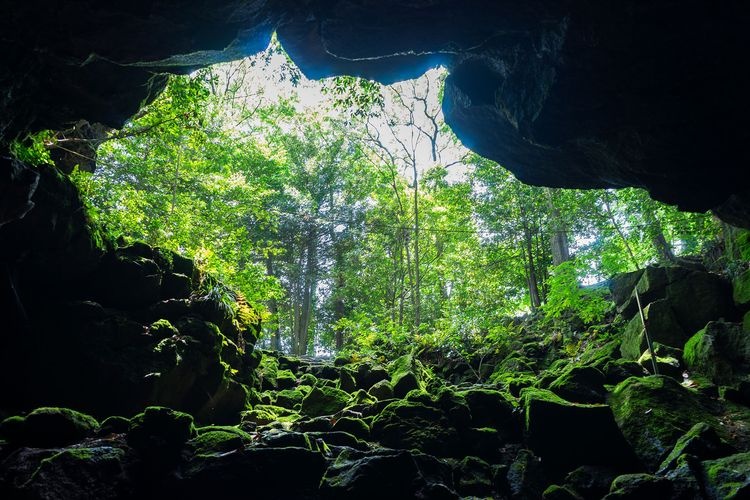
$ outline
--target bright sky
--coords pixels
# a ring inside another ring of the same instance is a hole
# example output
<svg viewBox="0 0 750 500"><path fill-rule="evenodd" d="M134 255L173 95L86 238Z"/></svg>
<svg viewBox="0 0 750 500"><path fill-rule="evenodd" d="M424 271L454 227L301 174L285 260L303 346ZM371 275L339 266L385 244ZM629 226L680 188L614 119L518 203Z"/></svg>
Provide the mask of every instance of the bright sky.
<svg viewBox="0 0 750 500"><path fill-rule="evenodd" d="M372 118L369 125L372 135L379 136L386 147L398 156L403 156L404 146L413 153L420 174L437 163L448 166L448 181L458 181L464 179L467 168L460 160L470 152L444 126L444 119L441 107L438 101L440 84L446 73L445 68L439 67L430 70L420 78L396 83L389 88L384 88L385 104L384 116ZM218 74L223 84L228 80L240 83L245 102L236 104L253 108L259 104L267 105L282 99L296 98L296 108L300 113L337 115L341 116L341 111L333 110L333 97L323 93L323 87L328 80L308 80L285 54L269 49L265 52L239 61L214 66L213 70ZM435 128L428 115L432 115L441 129L437 135L438 162L433 161L431 142L419 129L430 132ZM410 180L414 177L405 162L401 166L401 174ZM427 115L423 103L415 98L426 98ZM386 116L391 118L390 127Z"/></svg>

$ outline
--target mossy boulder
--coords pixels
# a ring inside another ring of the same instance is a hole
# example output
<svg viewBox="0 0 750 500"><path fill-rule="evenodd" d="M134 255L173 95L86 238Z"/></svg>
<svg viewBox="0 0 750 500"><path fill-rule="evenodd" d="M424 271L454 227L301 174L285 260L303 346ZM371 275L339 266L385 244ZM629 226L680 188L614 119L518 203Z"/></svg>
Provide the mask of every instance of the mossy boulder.
<svg viewBox="0 0 750 500"><path fill-rule="evenodd" d="M515 403L511 397L500 391L484 388L472 388L458 393L465 401L470 411L472 426L476 428L489 427L497 429L505 439L511 440L520 437L522 430Z"/></svg>
<svg viewBox="0 0 750 500"><path fill-rule="evenodd" d="M312 389L303 399L301 403L301 413L310 416L332 415L342 410L347 406L349 399L349 394L335 387L317 386Z"/></svg>
<svg viewBox="0 0 750 500"><path fill-rule="evenodd" d="M134 490L134 486L126 473L126 451L108 444L103 446L68 448L42 460L36 470L23 487L23 498L61 499L66 498L93 498L102 499L132 497Z"/></svg>
<svg viewBox="0 0 750 500"><path fill-rule="evenodd" d="M702 461L703 473L703 480L706 492L710 498L723 499L738 499L750 497L750 452L745 452L714 460Z"/></svg>
<svg viewBox="0 0 750 500"><path fill-rule="evenodd" d="M665 298L644 305L643 313L647 322L648 332L652 341L675 347L681 347L689 337L692 332L685 332L672 308L671 302ZM636 361L647 348L647 344L642 321L639 314L635 314L626 327L622 337L621 351L623 358Z"/></svg>
<svg viewBox="0 0 750 500"><path fill-rule="evenodd" d="M348 433L359 439L366 440L370 439L370 427L363 419L354 417L344 416L344 417L337 419L332 428L333 431L339 431Z"/></svg>
<svg viewBox="0 0 750 500"><path fill-rule="evenodd" d="M284 389L286 390L281 390L275 393L275 398L274 403L278 406L290 409L293 409L297 405L302 403L306 393L298 389Z"/></svg>
<svg viewBox="0 0 750 500"><path fill-rule="evenodd" d="M610 493L603 498L607 500L618 500L623 499L633 500L651 498L655 499L670 498L673 490L671 482L666 478L643 473L637 473L635 474L627 474L616 477L612 483Z"/></svg>
<svg viewBox="0 0 750 500"><path fill-rule="evenodd" d="M211 426L197 429L197 436L187 442L187 447L197 454L223 453L229 451L241 449L245 443L253 442L251 436L247 433L235 427L225 426Z"/></svg>
<svg viewBox="0 0 750 500"><path fill-rule="evenodd" d="M130 424L130 419L120 416L110 416L103 420L101 423L98 435L105 436L111 434L124 434L129 430Z"/></svg>
<svg viewBox="0 0 750 500"><path fill-rule="evenodd" d="M291 370L285 369L283 370L278 370L276 374L275 383L275 387L280 390L289 389L294 388L297 384L297 378Z"/></svg>
<svg viewBox="0 0 750 500"><path fill-rule="evenodd" d="M342 368L340 372L338 388L346 392L351 393L357 390L357 383L355 379L355 373L353 370L346 368Z"/></svg>
<svg viewBox="0 0 750 500"><path fill-rule="evenodd" d="M740 324L719 321L708 323L705 327L689 339L685 345L683 357L688 369L707 377L717 384L726 385L732 384L737 376L747 373L750 362L750 335L746 334Z"/></svg>
<svg viewBox="0 0 750 500"><path fill-rule="evenodd" d="M97 420L90 416L67 408L49 407L42 407L34 410L24 417L17 416L6 419L0 424L0 437L10 443L18 446L22 445L36 447L57 447L76 443L97 432L100 426Z"/></svg>
<svg viewBox="0 0 750 500"><path fill-rule="evenodd" d="M301 447L273 447L259 446L246 448L230 453L202 454L194 456L181 467L181 480L174 483L167 492L169 498L236 498L240 496L248 496L251 489L253 497L260 498L290 499L297 498L316 498L318 487L326 467L326 461L321 452Z"/></svg>
<svg viewBox="0 0 750 500"><path fill-rule="evenodd" d="M728 455L734 452L732 447L722 441L715 429L703 422L698 422L688 432L679 438L672 450L660 465L659 470L660 474L673 470L677 467L679 458L684 455L688 454L701 460L713 459Z"/></svg>
<svg viewBox="0 0 750 500"><path fill-rule="evenodd" d="M401 398L405 397L409 391L422 388L422 376L424 369L419 361L415 359L412 355L408 354L400 357L395 360L388 366L391 374L391 383L396 397Z"/></svg>
<svg viewBox="0 0 750 500"><path fill-rule="evenodd" d="M583 404L566 401L550 391L540 389L526 388L520 394L525 413L525 429L527 441L530 447L550 468L567 472L577 466L591 463L618 466L630 466L635 462L632 452L624 440L616 424L610 407L603 404Z"/></svg>
<svg viewBox="0 0 750 500"><path fill-rule="evenodd" d="M454 456L458 453L460 446L459 436L455 428L451 427L449 422L442 410L416 402L398 400L390 403L376 416L372 423L371 436L385 446L398 449L416 449L435 456Z"/></svg>
<svg viewBox="0 0 750 500"><path fill-rule="evenodd" d="M386 400L394 398L394 391L392 386L389 380L381 380L373 385L368 392L369 395L377 400Z"/></svg>
<svg viewBox="0 0 750 500"><path fill-rule="evenodd" d="M402 450L381 450L373 452L360 452L353 450L345 450L328 468L320 483L320 493L324 498L339 499L372 498L457 498L450 486L452 484L450 468L431 457Z"/></svg>
<svg viewBox="0 0 750 500"><path fill-rule="evenodd" d="M545 489L542 495L543 500L583 500L583 498L579 495L572 489L566 486L556 485L551 485Z"/></svg>
<svg viewBox="0 0 750 500"><path fill-rule="evenodd" d="M549 390L566 400L578 403L603 403L605 398L606 392L604 388L605 378L604 374L596 368L589 366L571 366L549 385Z"/></svg>
<svg viewBox="0 0 750 500"><path fill-rule="evenodd" d="M375 365L365 362L363 362L356 365L355 375L355 379L357 386L357 388L367 390L381 380L390 380L390 375L386 369L379 365Z"/></svg>
<svg viewBox="0 0 750 500"><path fill-rule="evenodd" d="M161 319L152 323L148 328L149 334L159 340L171 337L179 334L178 330L166 319Z"/></svg>
<svg viewBox="0 0 750 500"><path fill-rule="evenodd" d="M492 495L493 483L493 471L489 464L480 458L471 456L466 456L457 465L454 475L454 482L458 493L463 496L468 496L489 497Z"/></svg>
<svg viewBox="0 0 750 500"><path fill-rule="evenodd" d="M508 468L506 475L506 485L508 496L515 499L535 499L542 498L543 491L548 483L545 472L540 459L529 450L520 449L515 458Z"/></svg>
<svg viewBox="0 0 750 500"><path fill-rule="evenodd" d="M673 379L665 376L651 376L639 378L633 377L619 384L611 393L609 401L617 424L625 438L632 447L639 459L648 470L655 471L671 450L680 436L686 433L695 423L704 422L715 427L717 421L708 411L697 394Z"/></svg>
<svg viewBox="0 0 750 500"><path fill-rule="evenodd" d="M736 306L744 311L750 309L750 269L747 269L734 279L732 283L733 293L733 299Z"/></svg>
<svg viewBox="0 0 750 500"><path fill-rule="evenodd" d="M127 434L127 441L129 445L139 452L139 454L150 462L159 463L167 465L179 457L179 452L187 441L196 435L193 417L188 414L163 407L148 407L141 413L133 417L130 422L130 427Z"/></svg>

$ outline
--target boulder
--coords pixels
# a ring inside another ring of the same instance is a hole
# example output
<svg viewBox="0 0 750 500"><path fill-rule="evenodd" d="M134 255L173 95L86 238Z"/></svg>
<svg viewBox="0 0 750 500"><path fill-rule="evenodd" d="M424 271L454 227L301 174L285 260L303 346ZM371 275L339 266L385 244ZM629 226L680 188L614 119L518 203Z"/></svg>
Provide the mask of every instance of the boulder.
<svg viewBox="0 0 750 500"><path fill-rule="evenodd" d="M310 416L332 415L342 410L347 406L349 399L349 395L345 392L334 387L316 386L304 397L301 403L301 413Z"/></svg>
<svg viewBox="0 0 750 500"><path fill-rule="evenodd" d="M38 468L23 487L24 493L31 498L59 499L68 498L86 498L109 499L131 497L134 492L134 485L126 474L126 451L107 443L100 443L95 446L65 449L48 458L42 460Z"/></svg>
<svg viewBox="0 0 750 500"><path fill-rule="evenodd" d="M370 427L363 419L354 417L345 416L338 419L333 425L332 430L336 432L345 432L350 434L359 439L368 440L370 436Z"/></svg>
<svg viewBox="0 0 750 500"><path fill-rule="evenodd" d="M555 380L549 385L549 390L566 400L577 403L604 403L606 392L604 388L605 378L604 374L599 370L590 366L577 366L573 365L567 369Z"/></svg>
<svg viewBox="0 0 750 500"><path fill-rule="evenodd" d="M512 499L534 499L541 498L546 485L547 485L546 475L539 458L537 457L529 450L522 449L517 454L515 458L508 468L506 475L506 480L507 496Z"/></svg>
<svg viewBox="0 0 750 500"><path fill-rule="evenodd" d="M11 417L0 423L0 437L15 446L56 447L77 443L87 437L91 436L99 430L99 423L91 416L67 408L49 407L42 407L34 410L24 417Z"/></svg>
<svg viewBox="0 0 750 500"><path fill-rule="evenodd" d="M733 448L722 441L715 429L703 422L698 422L688 432L679 438L672 450L660 465L658 474L663 474L678 467L678 459L683 455L688 454L701 460L713 459L728 455L734 451Z"/></svg>
<svg viewBox="0 0 750 500"><path fill-rule="evenodd" d="M633 454L617 427L612 411L609 406L602 404L584 404L569 402L546 390L526 388L522 391L521 397L525 412L525 427L527 442L536 455L540 457L548 467L562 472L569 471L577 466L589 464L620 466L631 466L634 462Z"/></svg>
<svg viewBox="0 0 750 500"><path fill-rule="evenodd" d="M690 335L684 332L672 308L669 299L660 299L644 306L643 311L651 341L675 347L681 347ZM621 351L623 358L631 360L638 360L642 353L648 349L642 321L637 312L625 328L622 339Z"/></svg>
<svg viewBox="0 0 750 500"><path fill-rule="evenodd" d="M750 497L750 452L745 452L714 460L709 460L702 462L703 472L703 481L707 495L710 499L738 499Z"/></svg>
<svg viewBox="0 0 750 500"><path fill-rule="evenodd" d="M716 383L727 385L733 383L738 375L748 373L750 362L750 335L746 334L740 324L720 322L709 323L701 330L689 339L685 345L683 356L688 369L707 377Z"/></svg>
<svg viewBox="0 0 750 500"><path fill-rule="evenodd" d="M127 434L127 443L138 452L141 457L150 464L162 467L168 467L176 463L179 458L181 450L187 441L196 436L196 430L191 415L163 407L148 407L141 413L133 417L130 422L130 427Z"/></svg>
<svg viewBox="0 0 750 500"><path fill-rule="evenodd" d="M197 429L197 436L187 442L188 449L192 450L194 454L202 454L223 453L244 448L244 444L252 442L252 437L247 433L236 427L224 426L211 426Z"/></svg>
<svg viewBox="0 0 750 500"><path fill-rule="evenodd" d="M320 484L320 492L325 498L340 499L363 498L458 498L451 490L450 470L445 467L435 463L434 459L402 450L386 450L365 453L347 450L341 453L335 461L328 467ZM431 469L433 474L427 474Z"/></svg>
<svg viewBox="0 0 750 500"><path fill-rule="evenodd" d="M686 388L673 379L665 376L650 376L639 378L630 378L616 386L610 396L609 400L617 425L643 465L650 471L655 471L673 448L678 439L696 423L705 422L712 426L716 426L716 420L705 407L697 393Z"/></svg>
<svg viewBox="0 0 750 500"><path fill-rule="evenodd" d="M454 480L457 492L462 496L489 497L492 495L493 483L493 475L492 470L489 464L479 458L471 456L467 456L458 463L454 475Z"/></svg>
<svg viewBox="0 0 750 500"><path fill-rule="evenodd" d="M483 388L472 388L458 393L465 401L471 413L471 423L473 427L478 428L489 427L497 430L501 439L511 441L520 438L522 431L522 424L514 401L507 395L499 391Z"/></svg>
<svg viewBox="0 0 750 500"><path fill-rule="evenodd" d="M168 497L193 499L210 498L231 498L251 488L254 496L261 498L311 498L317 495L318 486L326 467L326 460L320 452L301 447L245 447L229 453L203 454L193 456L182 468L182 480L165 487L164 494Z"/></svg>
<svg viewBox="0 0 750 500"><path fill-rule="evenodd" d="M743 311L750 309L750 269L747 269L743 272L732 281L733 299L736 306Z"/></svg>
<svg viewBox="0 0 750 500"><path fill-rule="evenodd" d="M641 473L635 474L627 474L619 476L612 482L610 493L603 498L607 500L636 500L649 498L658 499L663 499L670 498L672 494L672 483L667 479L662 477Z"/></svg>
<svg viewBox="0 0 750 500"><path fill-rule="evenodd" d="M566 475L564 484L569 489L574 491L585 500L599 500L609 492L611 484L615 477L619 474L615 468L603 466L591 465L578 467Z"/></svg>
<svg viewBox="0 0 750 500"><path fill-rule="evenodd" d="M369 389L368 394L377 400L386 400L394 398L394 393L393 388L389 380L381 380L376 383Z"/></svg>
<svg viewBox="0 0 750 500"><path fill-rule="evenodd" d="M622 310L622 306L630 300L634 288L643 274L644 270L637 270L637 271L622 273L616 275L611 278L608 283L613 302L614 302L619 312Z"/></svg>
<svg viewBox="0 0 750 500"><path fill-rule="evenodd" d="M460 439L456 429L450 426L449 422L442 410L421 403L399 400L390 403L376 416L372 423L371 436L385 446L398 449L417 449L431 455L440 456L454 456L459 453Z"/></svg>

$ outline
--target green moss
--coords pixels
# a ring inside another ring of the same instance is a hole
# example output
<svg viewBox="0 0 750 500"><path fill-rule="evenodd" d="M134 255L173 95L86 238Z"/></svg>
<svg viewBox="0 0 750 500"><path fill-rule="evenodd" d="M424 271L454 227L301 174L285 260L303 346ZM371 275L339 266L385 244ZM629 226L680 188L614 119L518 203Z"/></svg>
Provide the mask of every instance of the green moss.
<svg viewBox="0 0 750 500"><path fill-rule="evenodd" d="M386 380L381 380L373 385L369 390L368 393L371 397L377 400L385 400L394 398L394 391L390 381Z"/></svg>
<svg viewBox="0 0 750 500"><path fill-rule="evenodd" d="M111 434L119 434L126 433L130 426L130 420L124 417L120 416L110 416L105 419L101 424L100 430L100 434L104 435Z"/></svg>
<svg viewBox="0 0 750 500"><path fill-rule="evenodd" d="M571 489L565 486L555 485L551 485L545 489L541 497L545 500L583 500L581 496Z"/></svg>
<svg viewBox="0 0 750 500"><path fill-rule="evenodd" d="M306 415L313 416L317 416L330 415L342 410L347 406L349 399L349 394L341 390L334 387L320 386L322 387L315 387L306 395L302 401L301 412Z"/></svg>
<svg viewBox="0 0 750 500"><path fill-rule="evenodd" d="M351 434L357 438L365 440L369 439L370 433L370 429L369 425L359 418L350 417L343 417L337 420L333 426L332 430L345 432Z"/></svg>
<svg viewBox="0 0 750 500"><path fill-rule="evenodd" d="M706 488L712 494L712 498L732 499L737 498L745 498L750 491L750 452L746 452L715 460L712 460L703 462L704 473Z"/></svg>
<svg viewBox="0 0 750 500"><path fill-rule="evenodd" d="M707 410L698 398L697 394L686 388L673 379L663 376L632 377L617 385L610 397L610 404L617 423L626 439L631 445L642 462L652 470L656 469L672 448L679 437L689 431L692 426L699 422L704 422L713 427L717 427L717 421Z"/></svg>
<svg viewBox="0 0 750 500"><path fill-rule="evenodd" d="M196 455L203 455L215 453L221 453L242 448L245 443L249 443L253 440L249 434L235 427L225 426L212 426L198 429L198 435L187 443Z"/></svg>
<svg viewBox="0 0 750 500"><path fill-rule="evenodd" d="M160 319L153 323L149 327L149 333L153 336L158 339L163 339L171 337L179 333L177 329L166 319Z"/></svg>
<svg viewBox="0 0 750 500"><path fill-rule="evenodd" d="M302 385L307 386L311 386L309 387L315 386L318 381L318 380L313 374L309 373L305 373L300 377L299 382L299 384Z"/></svg>
<svg viewBox="0 0 750 500"><path fill-rule="evenodd" d="M143 454L151 456L157 460L161 457L168 456L172 459L187 441L196 435L196 431L192 415L163 407L149 407L131 419L127 439L128 444Z"/></svg>
<svg viewBox="0 0 750 500"><path fill-rule="evenodd" d="M275 404L282 407L287 408L294 408L296 404L301 404L305 394L304 392L298 389L285 389L275 393Z"/></svg>
<svg viewBox="0 0 750 500"><path fill-rule="evenodd" d="M733 297L735 304L743 308L747 307L750 303L750 269L748 269L735 278L732 283L733 291Z"/></svg>
<svg viewBox="0 0 750 500"><path fill-rule="evenodd" d="M52 447L63 446L81 441L86 437L92 435L99 430L99 423L91 416L67 408L49 407L44 407L33 410L25 417L11 417L3 421L0 425L0 435L9 442L18 445L24 445L36 447Z"/></svg>

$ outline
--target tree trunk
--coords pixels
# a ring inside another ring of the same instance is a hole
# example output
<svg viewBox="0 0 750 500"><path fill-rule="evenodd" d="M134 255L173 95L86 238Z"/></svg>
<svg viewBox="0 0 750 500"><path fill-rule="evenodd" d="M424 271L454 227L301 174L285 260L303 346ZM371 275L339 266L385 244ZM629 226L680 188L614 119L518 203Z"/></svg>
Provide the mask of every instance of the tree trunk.
<svg viewBox="0 0 750 500"><path fill-rule="evenodd" d="M421 286L420 263L420 248L419 244L420 230L418 191L418 173L415 159L412 157L412 166L414 178L413 193L414 232L414 269L415 273L414 294L414 323L415 331L419 330L421 319Z"/></svg>
<svg viewBox="0 0 750 500"><path fill-rule="evenodd" d="M653 211L653 207L646 203L642 212L649 236L656 252L658 261L664 263L673 263L676 258L669 243L666 238L661 222Z"/></svg>
<svg viewBox="0 0 750 500"><path fill-rule="evenodd" d="M550 238L550 246L553 266L556 266L571 259L567 232L563 221L561 213L554 203L554 199L557 189L547 188L546 191L550 216L551 228L552 232Z"/></svg>
<svg viewBox="0 0 750 500"><path fill-rule="evenodd" d="M271 298L268 303L269 312L273 321L276 321L272 331L271 344L271 350L282 351L281 342L281 322L279 316L278 302L275 298ZM270 255L266 258L267 276L275 276L274 272L273 259Z"/></svg>

